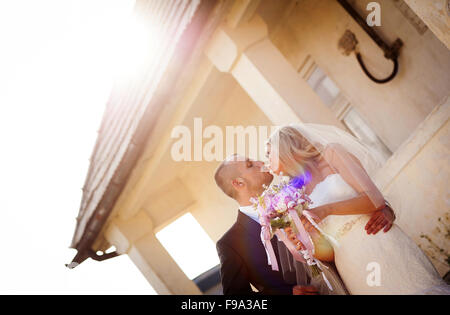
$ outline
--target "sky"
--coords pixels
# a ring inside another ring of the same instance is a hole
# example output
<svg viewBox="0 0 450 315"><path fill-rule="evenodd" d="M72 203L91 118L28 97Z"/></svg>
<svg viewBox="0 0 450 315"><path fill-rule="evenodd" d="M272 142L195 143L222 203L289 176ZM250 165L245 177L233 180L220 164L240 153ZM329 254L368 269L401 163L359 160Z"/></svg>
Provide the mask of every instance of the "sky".
<svg viewBox="0 0 450 315"><path fill-rule="evenodd" d="M89 164L89 158L95 143L101 119L117 70L118 45L133 7L135 1L127 0L42 0L38 1L0 0L0 141L1 145L0 168L0 294L39 294L107 293L154 294L155 292L126 255L102 262L88 260L73 270L64 267L76 254L75 249L69 249L81 198L81 191Z"/></svg>
<svg viewBox="0 0 450 315"><path fill-rule="evenodd" d="M162 244L189 279L193 279L204 272L214 267L220 263L216 250L215 244L191 213L188 212L161 230L156 233L156 237Z"/></svg>

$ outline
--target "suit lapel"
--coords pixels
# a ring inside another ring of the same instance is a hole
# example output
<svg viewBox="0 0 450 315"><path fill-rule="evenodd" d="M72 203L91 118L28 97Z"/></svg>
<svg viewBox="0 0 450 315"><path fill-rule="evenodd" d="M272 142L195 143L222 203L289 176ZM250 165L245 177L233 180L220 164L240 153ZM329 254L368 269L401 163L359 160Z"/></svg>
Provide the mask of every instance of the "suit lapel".
<svg viewBox="0 0 450 315"><path fill-rule="evenodd" d="M263 248L263 246L260 240L261 238L261 225L240 211L238 211L238 214L237 223L245 229L243 230L248 232L243 234L249 236L248 240L253 243L254 241L258 241L259 245L260 243L261 248ZM277 238L275 235L271 240L272 246L273 248L278 261L279 261L278 244Z"/></svg>
<svg viewBox="0 0 450 315"><path fill-rule="evenodd" d="M238 211L237 223L242 226L245 230L249 232L249 234L255 234L259 235L261 232L261 227L259 223L255 221L251 218L243 213L239 210Z"/></svg>

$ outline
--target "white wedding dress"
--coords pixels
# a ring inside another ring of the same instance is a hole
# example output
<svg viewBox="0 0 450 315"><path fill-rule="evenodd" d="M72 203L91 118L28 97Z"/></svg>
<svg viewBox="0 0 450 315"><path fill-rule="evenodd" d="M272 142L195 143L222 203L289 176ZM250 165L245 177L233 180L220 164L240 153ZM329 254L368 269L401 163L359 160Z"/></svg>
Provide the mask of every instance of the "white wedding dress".
<svg viewBox="0 0 450 315"><path fill-rule="evenodd" d="M395 224L387 233L381 231L375 235L368 235L365 230L365 226L371 216L365 215L332 215L325 218L319 225L323 232L330 240L334 240L335 262L338 271L350 294L450 294L450 289L441 278L430 261L414 242ZM321 182L317 184L310 195L312 202L312 208L322 205L354 198L358 193L338 174L333 174L328 176Z"/></svg>

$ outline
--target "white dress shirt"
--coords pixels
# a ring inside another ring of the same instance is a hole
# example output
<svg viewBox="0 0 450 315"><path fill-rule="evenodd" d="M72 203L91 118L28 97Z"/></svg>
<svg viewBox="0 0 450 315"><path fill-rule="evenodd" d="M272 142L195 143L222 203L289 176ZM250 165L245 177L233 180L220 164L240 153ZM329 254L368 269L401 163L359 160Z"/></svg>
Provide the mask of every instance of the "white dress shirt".
<svg viewBox="0 0 450 315"><path fill-rule="evenodd" d="M243 213L248 216L255 221L259 223L259 217L258 212L254 209L253 205L249 205L251 206L243 206L239 207L239 210Z"/></svg>

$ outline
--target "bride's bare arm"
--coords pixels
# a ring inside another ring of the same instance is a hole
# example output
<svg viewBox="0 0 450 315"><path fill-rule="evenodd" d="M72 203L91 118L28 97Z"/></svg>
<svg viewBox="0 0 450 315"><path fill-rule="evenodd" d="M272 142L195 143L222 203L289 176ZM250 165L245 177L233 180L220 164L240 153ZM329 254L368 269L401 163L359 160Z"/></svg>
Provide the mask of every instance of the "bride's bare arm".
<svg viewBox="0 0 450 315"><path fill-rule="evenodd" d="M370 178L358 160L339 145L329 145L324 152L324 157L334 171L342 176L342 178L359 194L355 198L325 205L311 209L311 213L321 219L329 215L342 215L365 214L370 214L385 207L385 203L384 198L381 193Z"/></svg>

